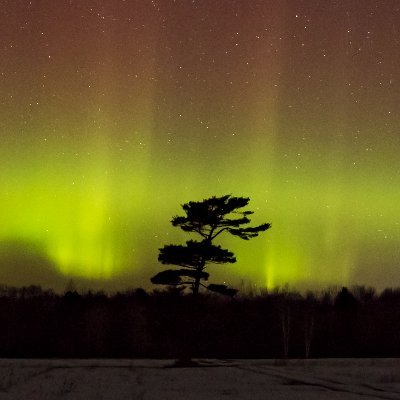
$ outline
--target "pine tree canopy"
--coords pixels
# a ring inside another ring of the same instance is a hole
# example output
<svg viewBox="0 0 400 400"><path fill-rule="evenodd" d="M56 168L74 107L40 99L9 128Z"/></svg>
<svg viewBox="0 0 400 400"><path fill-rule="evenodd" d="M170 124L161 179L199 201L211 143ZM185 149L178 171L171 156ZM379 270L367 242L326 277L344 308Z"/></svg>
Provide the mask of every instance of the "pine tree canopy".
<svg viewBox="0 0 400 400"><path fill-rule="evenodd" d="M216 284L203 285L201 281L207 281L209 277L208 273L203 270L210 264L224 264L237 262L234 254L218 245L213 244L213 240L222 233L226 232L245 240L256 237L271 227L270 223L266 223L253 227L246 226L251 222L249 217L254 212L242 209L249 204L249 198L239 197L234 197L230 195L215 197L196 202L192 201L182 206L185 216L174 216L171 222L173 226L180 227L183 231L200 235L201 240L188 240L185 245L168 244L159 250L158 260L163 264L176 265L182 269L162 271L151 278L151 283L176 286L183 285L190 285L194 295L197 295L200 287L229 296L233 296L237 293L237 289L230 289L226 285Z"/></svg>
<svg viewBox="0 0 400 400"><path fill-rule="evenodd" d="M187 216L175 216L171 221L173 226L177 226L187 232L196 232L202 236L205 240L211 241L220 234L225 231L246 240L250 238L258 236L259 232L265 231L272 226L268 223L253 227L242 228L241 226L250 223L249 215L253 214L253 211L242 211L238 210L248 205L250 198L234 197L227 195L221 197L214 197L198 202L190 202L181 206Z"/></svg>
<svg viewBox="0 0 400 400"><path fill-rule="evenodd" d="M186 246L180 245L167 245L160 249L158 260L163 264L171 264L178 265L183 267L197 269L200 262L204 261L207 263L233 263L237 261L233 253L218 246L204 241L200 242L191 240L186 242Z"/></svg>

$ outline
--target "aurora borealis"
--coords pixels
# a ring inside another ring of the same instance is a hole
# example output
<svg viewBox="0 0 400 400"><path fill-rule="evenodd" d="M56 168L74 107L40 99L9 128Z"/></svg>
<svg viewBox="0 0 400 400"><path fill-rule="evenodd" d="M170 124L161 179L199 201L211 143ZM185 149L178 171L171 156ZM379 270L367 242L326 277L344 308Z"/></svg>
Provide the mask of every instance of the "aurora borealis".
<svg viewBox="0 0 400 400"><path fill-rule="evenodd" d="M49 0L15 1L1 0L0 14L0 101L1 169L0 280L5 283L42 284L62 287L67 279L82 280L108 288L151 286L148 279L162 268L157 262L158 249L168 243L183 243L188 238L169 223L184 202L228 194L251 197L249 209L255 211L252 223L272 222L272 229L249 243L235 238L219 242L237 254L237 264L215 267L215 276L234 284L243 280L259 287L281 285L318 288L329 285L367 284L377 287L399 286L400 179L400 5L398 1L314 0L273 1L267 0Z"/></svg>

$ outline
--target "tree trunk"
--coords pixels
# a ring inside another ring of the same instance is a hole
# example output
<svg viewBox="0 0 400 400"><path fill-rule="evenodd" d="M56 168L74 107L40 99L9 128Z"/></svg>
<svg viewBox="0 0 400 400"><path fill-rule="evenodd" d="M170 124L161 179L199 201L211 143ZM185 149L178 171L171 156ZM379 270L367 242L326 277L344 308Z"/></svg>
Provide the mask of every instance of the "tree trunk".
<svg viewBox="0 0 400 400"><path fill-rule="evenodd" d="M196 270L196 274L195 281L193 287L193 296L196 297L198 296L200 284L201 277L201 273L203 270L205 266L205 261L204 259L200 259L199 264Z"/></svg>
<svg viewBox="0 0 400 400"><path fill-rule="evenodd" d="M203 268L202 267L198 267L196 271L197 272L195 280L193 287L193 296L196 297L198 296L200 284L201 274Z"/></svg>
<svg viewBox="0 0 400 400"><path fill-rule="evenodd" d="M193 296L196 297L197 297L199 291L200 279L199 277L196 277L195 282L193 286Z"/></svg>
<svg viewBox="0 0 400 400"><path fill-rule="evenodd" d="M310 315L307 315L305 321L305 358L308 359L310 355L311 344L313 335L314 323L314 315L312 311L311 311Z"/></svg>
<svg viewBox="0 0 400 400"><path fill-rule="evenodd" d="M283 305L281 312L282 334L283 332L283 354L285 359L289 358L288 357L289 350L290 330L291 326L290 309L289 305Z"/></svg>

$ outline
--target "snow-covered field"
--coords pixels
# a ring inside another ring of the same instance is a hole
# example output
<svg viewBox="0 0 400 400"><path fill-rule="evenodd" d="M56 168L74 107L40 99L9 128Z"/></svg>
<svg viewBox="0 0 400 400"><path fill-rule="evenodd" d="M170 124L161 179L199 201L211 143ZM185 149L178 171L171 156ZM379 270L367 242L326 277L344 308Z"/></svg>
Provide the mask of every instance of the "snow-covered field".
<svg viewBox="0 0 400 400"><path fill-rule="evenodd" d="M203 360L197 360L199 366L190 368L171 368L174 362L170 360L0 360L0 399L37 400L75 399L90 400L110 399L115 400L124 399L188 399L210 400L217 399L252 399L281 400L300 399L310 400L317 399L400 399L400 359L369 359L291 360L286 362L279 360Z"/></svg>

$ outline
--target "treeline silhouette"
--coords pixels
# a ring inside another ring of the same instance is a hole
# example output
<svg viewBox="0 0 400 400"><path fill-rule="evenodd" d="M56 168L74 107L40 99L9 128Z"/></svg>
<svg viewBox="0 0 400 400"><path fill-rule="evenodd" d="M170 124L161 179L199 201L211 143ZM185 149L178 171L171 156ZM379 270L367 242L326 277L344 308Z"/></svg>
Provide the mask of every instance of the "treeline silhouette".
<svg viewBox="0 0 400 400"><path fill-rule="evenodd" d="M315 293L302 294L285 289L240 295L232 299L215 294L200 295L197 299L177 289L147 293L143 288L112 294L97 292L79 293L73 290L60 294L34 286L18 288L0 285L0 357L48 358L53 357L73 358L102 357L135 358L180 358L184 357L219 358L379 357L400 357L400 289L387 289L378 294L371 288L359 287Z"/></svg>

